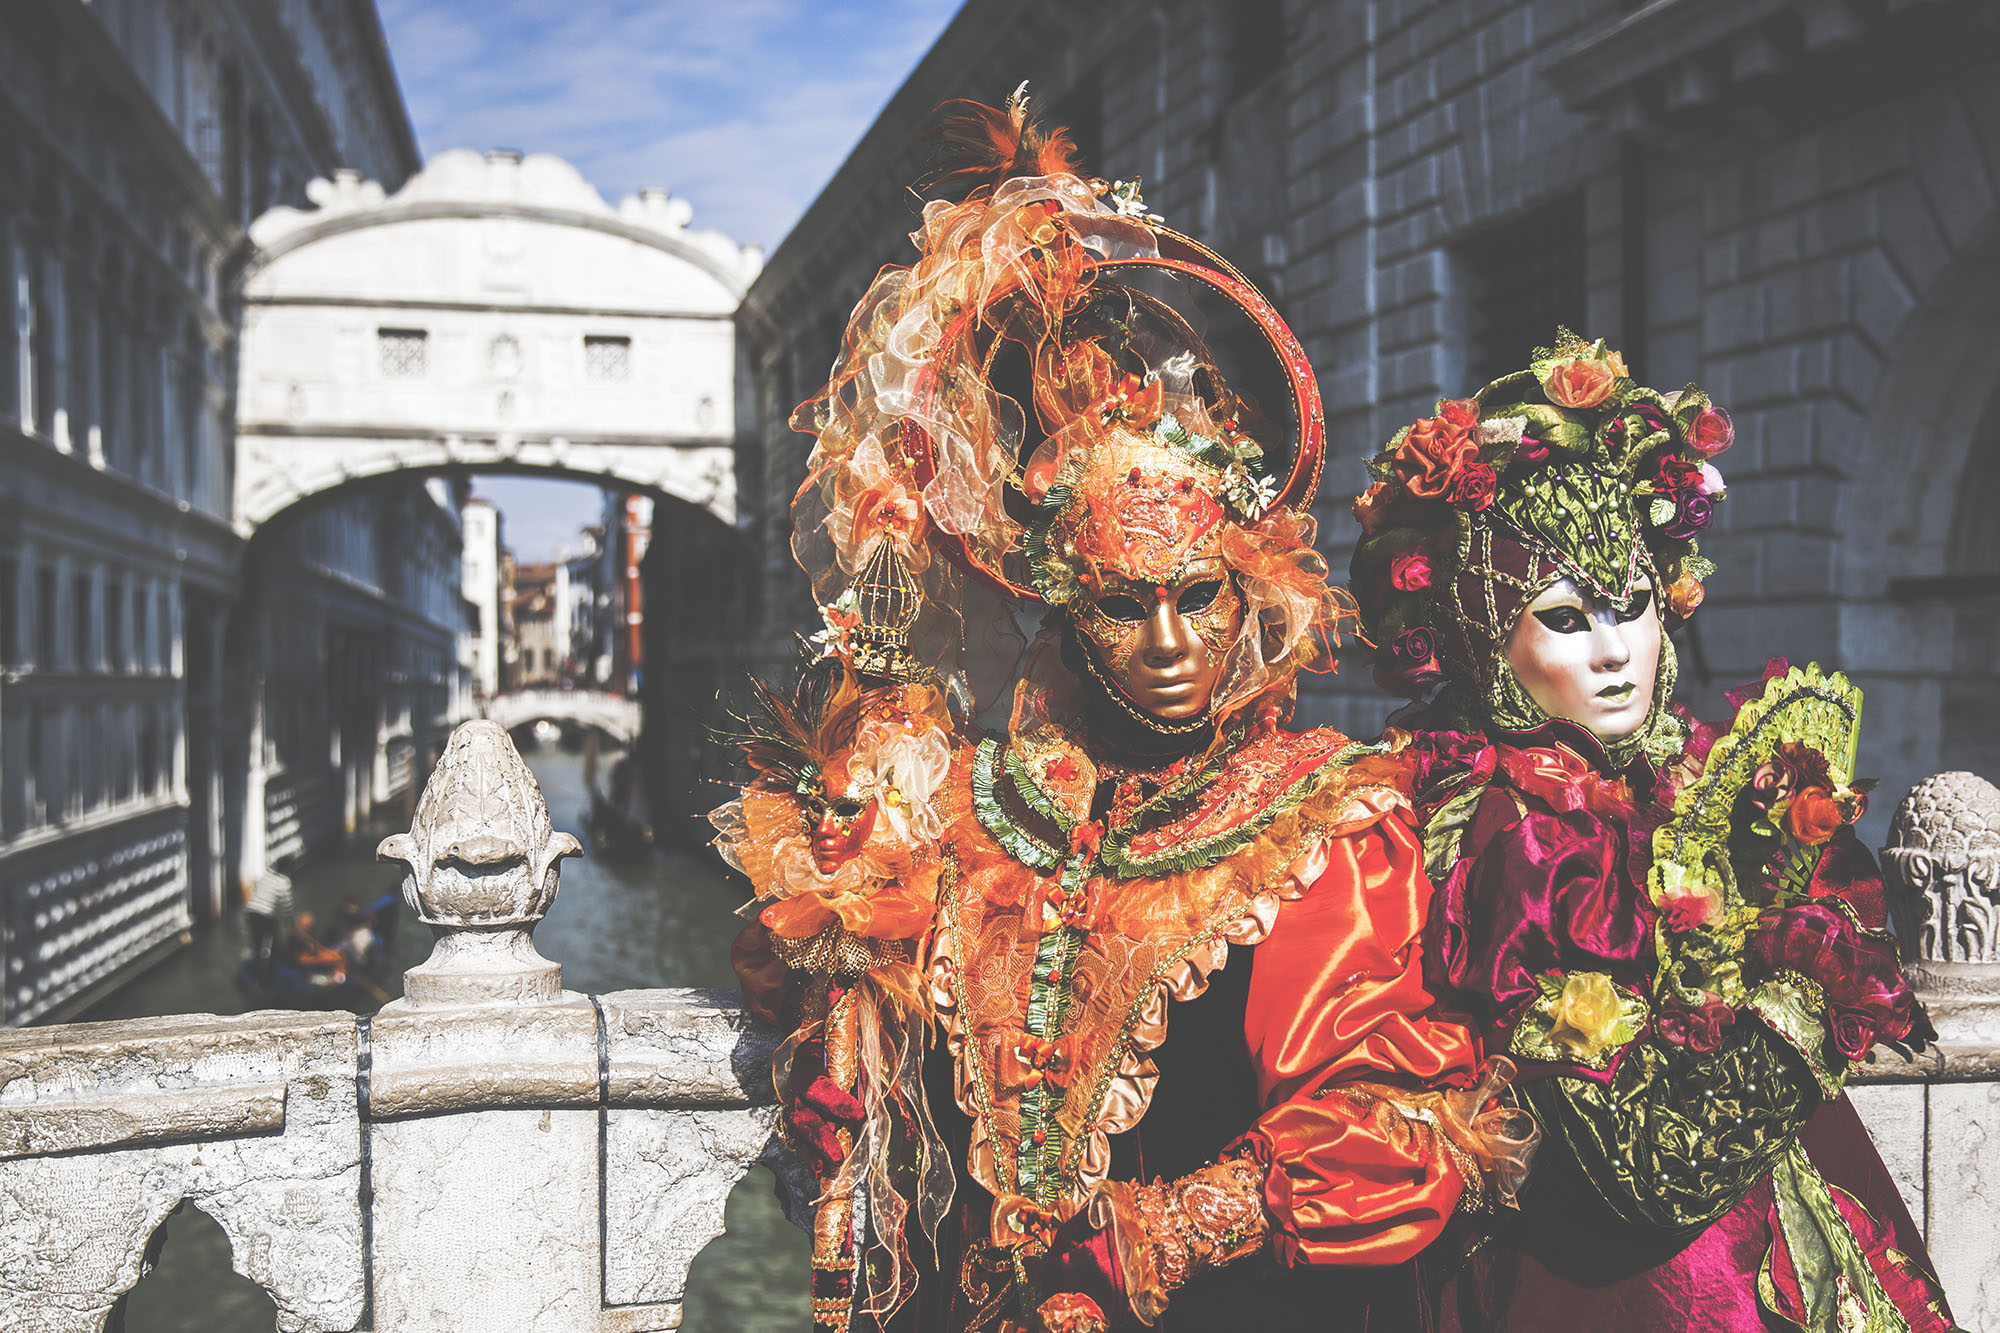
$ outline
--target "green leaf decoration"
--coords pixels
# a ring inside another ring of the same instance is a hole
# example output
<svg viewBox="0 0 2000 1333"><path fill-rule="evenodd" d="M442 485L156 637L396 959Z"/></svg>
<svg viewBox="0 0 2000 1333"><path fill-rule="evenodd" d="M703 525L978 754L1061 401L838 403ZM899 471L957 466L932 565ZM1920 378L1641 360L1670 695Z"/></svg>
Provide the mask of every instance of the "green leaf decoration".
<svg viewBox="0 0 2000 1333"><path fill-rule="evenodd" d="M1836 1201L1837 1190L1821 1176L1800 1144L1794 1142L1775 1164L1770 1177L1778 1222L1804 1304L1809 1327L1846 1333L1909 1333L1911 1327L1882 1285L1865 1249L1855 1236ZM1767 1308L1775 1308L1776 1283L1771 1269L1775 1244L1760 1266L1758 1286Z"/></svg>
<svg viewBox="0 0 2000 1333"><path fill-rule="evenodd" d="M1655 832L1648 890L1655 904L1664 908L1669 887L1692 882L1719 884L1724 896L1724 920L1718 925L1676 934L1659 925L1660 963L1655 996L1675 991L1692 1000L1702 988L1714 990L1733 1006L1744 1003L1745 989L1737 963L1744 935L1783 887L1782 880L1746 886L1739 883L1730 853L1737 802L1760 768L1789 743L1806 747L1826 758L1832 782L1844 787L1852 782L1862 695L1844 676L1808 663L1766 683L1762 695L1742 706L1725 736L1710 750L1701 775L1677 792L1672 816ZM1783 852L1787 864L1810 860L1806 850L1787 839Z"/></svg>
<svg viewBox="0 0 2000 1333"><path fill-rule="evenodd" d="M1674 405L1672 415L1683 437L1695 417L1711 403L1704 391L1691 382L1684 389Z"/></svg>
<svg viewBox="0 0 2000 1333"><path fill-rule="evenodd" d="M1621 604L1628 595L1633 546L1639 535L1631 494L1620 479L1584 462L1556 464L1533 473L1517 488L1505 488L1493 507L1514 527L1558 554L1587 588Z"/></svg>
<svg viewBox="0 0 2000 1333"><path fill-rule="evenodd" d="M1749 1005L1783 1041L1797 1051L1813 1074L1823 1096L1829 1100L1838 1095L1844 1082L1847 1064L1842 1057L1835 1066L1828 1062L1826 1049L1829 1037L1825 1021L1825 996L1818 985L1806 977L1788 973L1762 983L1750 994Z"/></svg>
<svg viewBox="0 0 2000 1333"><path fill-rule="evenodd" d="M1521 402L1495 409L1483 409L1483 419L1524 418L1527 424L1524 433L1535 438L1558 456L1584 456L1589 454L1593 446L1593 436L1590 428L1563 409L1546 404Z"/></svg>

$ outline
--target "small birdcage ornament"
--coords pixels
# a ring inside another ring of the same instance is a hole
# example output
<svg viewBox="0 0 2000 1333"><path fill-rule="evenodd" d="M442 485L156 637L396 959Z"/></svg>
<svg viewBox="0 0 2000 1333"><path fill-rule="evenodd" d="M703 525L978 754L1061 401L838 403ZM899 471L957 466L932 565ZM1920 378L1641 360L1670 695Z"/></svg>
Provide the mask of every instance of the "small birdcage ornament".
<svg viewBox="0 0 2000 1333"><path fill-rule="evenodd" d="M911 683L929 677L931 671L909 651L909 637L922 608L922 589L892 540L885 538L877 542L849 589L859 618L853 633L854 667L859 673Z"/></svg>

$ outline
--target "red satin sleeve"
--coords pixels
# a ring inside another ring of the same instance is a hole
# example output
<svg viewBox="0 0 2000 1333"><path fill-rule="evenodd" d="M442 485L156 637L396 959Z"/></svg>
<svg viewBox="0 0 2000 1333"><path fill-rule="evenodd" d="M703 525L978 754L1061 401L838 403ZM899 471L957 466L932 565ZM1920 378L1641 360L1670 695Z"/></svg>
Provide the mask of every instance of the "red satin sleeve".
<svg viewBox="0 0 2000 1333"><path fill-rule="evenodd" d="M1479 1061L1478 1047L1469 1026L1438 1012L1423 979L1419 943L1431 894L1420 839L1397 815L1392 815L1332 841L1326 868L1302 897L1284 904L1268 937L1258 946L1246 1008L1245 1033L1265 1111L1237 1147L1263 1162L1274 1249L1286 1264L1393 1264L1409 1259L1436 1237L1456 1209L1464 1184L1446 1138L1423 1113L1426 1089L1469 1082Z"/></svg>

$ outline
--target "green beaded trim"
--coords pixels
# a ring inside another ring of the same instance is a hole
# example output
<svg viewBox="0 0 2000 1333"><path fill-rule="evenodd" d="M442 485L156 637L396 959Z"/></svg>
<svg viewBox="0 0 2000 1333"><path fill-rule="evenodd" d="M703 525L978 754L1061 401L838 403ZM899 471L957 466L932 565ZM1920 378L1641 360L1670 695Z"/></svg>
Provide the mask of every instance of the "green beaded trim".
<svg viewBox="0 0 2000 1333"><path fill-rule="evenodd" d="M1064 1140L1057 1118L1066 1100L1066 1089L1047 1081L1022 1095L1020 1141L1015 1167L1017 1191L1046 1207L1053 1206L1061 1192L1062 1178L1059 1168ZM1085 932L1070 925L1045 932L1039 943L1024 1026L1029 1033L1045 1040L1055 1040L1061 1033L1073 1004L1074 965L1080 953ZM1082 880L1088 854L1073 859L1063 875L1064 889L1071 889ZM1039 1145L1033 1141L1037 1131L1045 1136ZM1051 974L1059 974L1060 981L1051 982Z"/></svg>
<svg viewBox="0 0 2000 1333"><path fill-rule="evenodd" d="M1004 744L999 739L989 738L979 742L971 769L970 782L975 813L981 824L1014 859L1036 869L1050 872L1062 863L1064 854L1019 825L1006 811L998 790Z"/></svg>
<svg viewBox="0 0 2000 1333"><path fill-rule="evenodd" d="M1144 830L1145 815L1171 805L1215 779L1222 765L1218 763L1155 795L1139 809L1125 827L1107 834L1101 851L1105 869L1120 880L1187 872L1210 867L1248 846L1280 816L1294 810L1338 772L1366 756L1385 752L1386 745L1355 742L1341 749L1234 828L1202 840L1186 842L1151 857L1135 857L1129 851L1130 842Z"/></svg>
<svg viewBox="0 0 2000 1333"><path fill-rule="evenodd" d="M1073 831L1076 822L1073 816L1047 795L1035 781L1025 762L1010 744L1003 748L1002 765L1024 801L1030 808L1056 825L1066 837Z"/></svg>

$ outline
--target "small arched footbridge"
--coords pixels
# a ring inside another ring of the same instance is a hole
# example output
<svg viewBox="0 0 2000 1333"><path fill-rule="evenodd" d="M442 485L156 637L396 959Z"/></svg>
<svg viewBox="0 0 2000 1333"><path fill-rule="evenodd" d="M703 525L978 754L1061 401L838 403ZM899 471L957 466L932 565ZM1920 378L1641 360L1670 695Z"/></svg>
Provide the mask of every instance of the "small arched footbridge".
<svg viewBox="0 0 2000 1333"><path fill-rule="evenodd" d="M527 689L498 694L486 702L481 713L510 732L542 720L595 729L620 745L629 746L637 739L641 724L641 712L638 700L602 691L558 689Z"/></svg>

